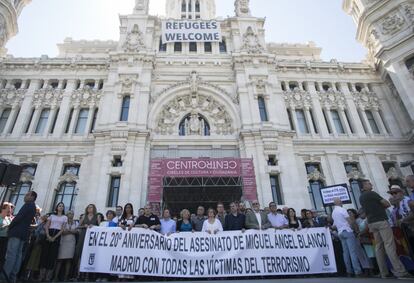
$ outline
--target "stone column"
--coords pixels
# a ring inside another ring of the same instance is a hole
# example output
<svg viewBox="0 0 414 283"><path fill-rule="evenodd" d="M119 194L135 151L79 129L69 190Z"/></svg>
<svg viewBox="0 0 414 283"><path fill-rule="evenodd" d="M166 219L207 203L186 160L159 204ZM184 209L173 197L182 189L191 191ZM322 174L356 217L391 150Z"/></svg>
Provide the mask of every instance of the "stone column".
<svg viewBox="0 0 414 283"><path fill-rule="evenodd" d="M39 119L43 109L42 109L40 105L37 105L36 104L34 113L30 123L29 129L27 133L28 135L29 136L35 132Z"/></svg>
<svg viewBox="0 0 414 283"><path fill-rule="evenodd" d="M92 125L94 115L96 107L94 105L90 105L89 108L88 116L86 124L85 133L84 131L84 136L87 137L90 133Z"/></svg>
<svg viewBox="0 0 414 283"><path fill-rule="evenodd" d="M292 105L289 107L290 111L292 117L291 117L294 129L296 132L297 136L300 136L302 134L299 129L298 124L298 122L296 112L296 107Z"/></svg>
<svg viewBox="0 0 414 283"><path fill-rule="evenodd" d="M352 132L350 127L348 123L348 120L346 116L344 108L342 108L342 107L338 109L339 116L342 124L345 130L345 132L348 136L352 136Z"/></svg>
<svg viewBox="0 0 414 283"><path fill-rule="evenodd" d="M80 111L80 105L76 105L75 104L74 109L68 132L68 135L73 135L76 126Z"/></svg>
<svg viewBox="0 0 414 283"><path fill-rule="evenodd" d="M323 138L327 138L329 137L329 133L325 120L325 116L324 118L322 107L320 103L319 97L316 90L314 82L309 82L308 85L309 91L311 95L312 99L312 104L313 112L315 116L316 123L319 131L320 136Z"/></svg>
<svg viewBox="0 0 414 283"><path fill-rule="evenodd" d="M332 116L331 111L329 107L325 106L324 109L324 110L327 120L328 123L333 135L336 137L338 136L338 134L336 130L335 125L334 125Z"/></svg>
<svg viewBox="0 0 414 283"><path fill-rule="evenodd" d="M360 114L361 120L362 118L362 123L364 124L366 129L367 129L369 135L372 136L373 136L373 132L371 126L369 122L366 114L365 109L361 108L358 109L358 110Z"/></svg>
<svg viewBox="0 0 414 283"><path fill-rule="evenodd" d="M388 132L385 126L382 118L380 114L378 109L372 109L373 116L375 120L376 124L377 124L381 134L386 135L388 135Z"/></svg>
<svg viewBox="0 0 414 283"><path fill-rule="evenodd" d="M11 112L10 114L7 122L4 129L3 134L4 135L11 133L13 125L14 125L17 118L17 116L19 113L19 106L16 104L15 103L12 107Z"/></svg>
<svg viewBox="0 0 414 283"><path fill-rule="evenodd" d="M305 107L304 110L305 114L305 118L309 129L309 131L313 138L314 136L315 138L315 134L316 134L314 129L312 117L311 116L309 107Z"/></svg>
<svg viewBox="0 0 414 283"><path fill-rule="evenodd" d="M362 138L367 136L366 135L362 122L359 117L357 107L354 101L351 93L349 90L347 83L341 83L341 88L343 93L344 93L346 101L346 106L348 110L349 115L348 116L350 120L349 122L352 124L352 128L354 129L355 134Z"/></svg>
<svg viewBox="0 0 414 283"><path fill-rule="evenodd" d="M56 121L55 129L53 136L56 138L62 137L65 132L69 117L71 110L71 98L72 92L73 92L76 85L76 80L69 80L67 83L66 89L65 89L61 103L58 117Z"/></svg>
<svg viewBox="0 0 414 283"><path fill-rule="evenodd" d="M58 109L56 105L53 105L50 110L50 111L46 127L44 133L42 133L44 137L48 136L51 131L53 124L55 120L55 118L57 114L57 109Z"/></svg>

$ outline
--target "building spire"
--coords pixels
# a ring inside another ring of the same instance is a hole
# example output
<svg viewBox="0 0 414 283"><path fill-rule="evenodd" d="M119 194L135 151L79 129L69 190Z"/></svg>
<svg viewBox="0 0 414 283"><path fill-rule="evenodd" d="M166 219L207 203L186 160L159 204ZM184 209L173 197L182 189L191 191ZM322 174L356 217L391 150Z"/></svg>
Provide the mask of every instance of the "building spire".
<svg viewBox="0 0 414 283"><path fill-rule="evenodd" d="M149 0L135 0L136 5L135 3L134 13L137 14L142 14L147 15L149 12Z"/></svg>

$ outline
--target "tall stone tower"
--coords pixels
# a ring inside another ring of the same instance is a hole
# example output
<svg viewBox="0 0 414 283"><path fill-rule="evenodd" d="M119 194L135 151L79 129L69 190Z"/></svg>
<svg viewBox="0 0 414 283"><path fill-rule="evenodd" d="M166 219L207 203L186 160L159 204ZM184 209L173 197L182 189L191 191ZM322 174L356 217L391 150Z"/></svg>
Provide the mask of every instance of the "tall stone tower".
<svg viewBox="0 0 414 283"><path fill-rule="evenodd" d="M413 94L414 86L414 0L344 0L343 5L343 10L352 17L357 27L357 40L363 44L369 51L369 55L375 62L384 79L394 93L398 93L407 110L414 125L414 98Z"/></svg>
<svg viewBox="0 0 414 283"><path fill-rule="evenodd" d="M214 19L216 15L216 8L214 0L166 0L166 14L168 18L181 19L202 19L206 20L210 19Z"/></svg>
<svg viewBox="0 0 414 283"><path fill-rule="evenodd" d="M5 55L7 51L4 47L10 38L17 34L18 30L18 25L17 21L20 14L24 7L32 1L30 0L0 0L0 56Z"/></svg>

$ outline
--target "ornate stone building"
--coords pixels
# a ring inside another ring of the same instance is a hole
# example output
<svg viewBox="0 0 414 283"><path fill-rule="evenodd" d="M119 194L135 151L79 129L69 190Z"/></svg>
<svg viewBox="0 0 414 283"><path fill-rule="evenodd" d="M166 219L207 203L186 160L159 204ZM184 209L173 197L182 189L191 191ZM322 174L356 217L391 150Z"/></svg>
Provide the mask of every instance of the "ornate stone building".
<svg viewBox="0 0 414 283"><path fill-rule="evenodd" d="M19 186L2 191L5 198L20 204L24 193L33 187L39 194L38 204L49 211L60 200L80 214L88 203L96 203L100 211L129 202L139 207L150 201L154 207L169 206L175 210L200 204L211 205L218 201L249 200L256 197L264 204L272 201L298 209L306 207L323 210L319 189L323 186L348 183L354 206L358 206L359 180L368 177L380 193L384 194L391 183L402 184L403 176L414 173L412 167L402 167L401 163L414 160L412 107L405 103L399 91L386 82L382 72L367 63L326 62L320 59L321 49L314 44L282 44L265 42L264 18L254 17L247 1L235 0L235 16L216 20L220 23L223 37L221 42L162 43L161 38L161 18L148 15L148 0L137 0L132 14L120 17L120 41L76 41L69 39L58 45L60 53L57 58L5 58L0 61L0 156L25 166ZM215 19L215 0L167 0L167 19ZM210 168L211 176L201 173Z"/></svg>

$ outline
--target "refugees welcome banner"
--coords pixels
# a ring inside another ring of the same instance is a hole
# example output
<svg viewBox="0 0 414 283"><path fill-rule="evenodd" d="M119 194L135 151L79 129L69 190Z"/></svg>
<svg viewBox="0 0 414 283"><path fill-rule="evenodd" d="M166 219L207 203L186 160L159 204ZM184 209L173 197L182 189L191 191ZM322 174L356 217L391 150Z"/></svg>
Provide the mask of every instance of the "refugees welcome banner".
<svg viewBox="0 0 414 283"><path fill-rule="evenodd" d="M205 233L181 233L165 236L150 230L135 228L130 231L125 231L119 228L105 228L95 227L87 231L81 261L81 272L87 272L165 277L199 278L222 277L290 275L332 273L336 272L335 258L330 234L327 228L304 229L299 231L269 229L265 231L249 230L245 231L223 232L213 235Z"/></svg>
<svg viewBox="0 0 414 283"><path fill-rule="evenodd" d="M221 33L221 29L220 25L217 21L187 20L168 20L162 22L162 43L179 42L218 42L222 40Z"/></svg>

